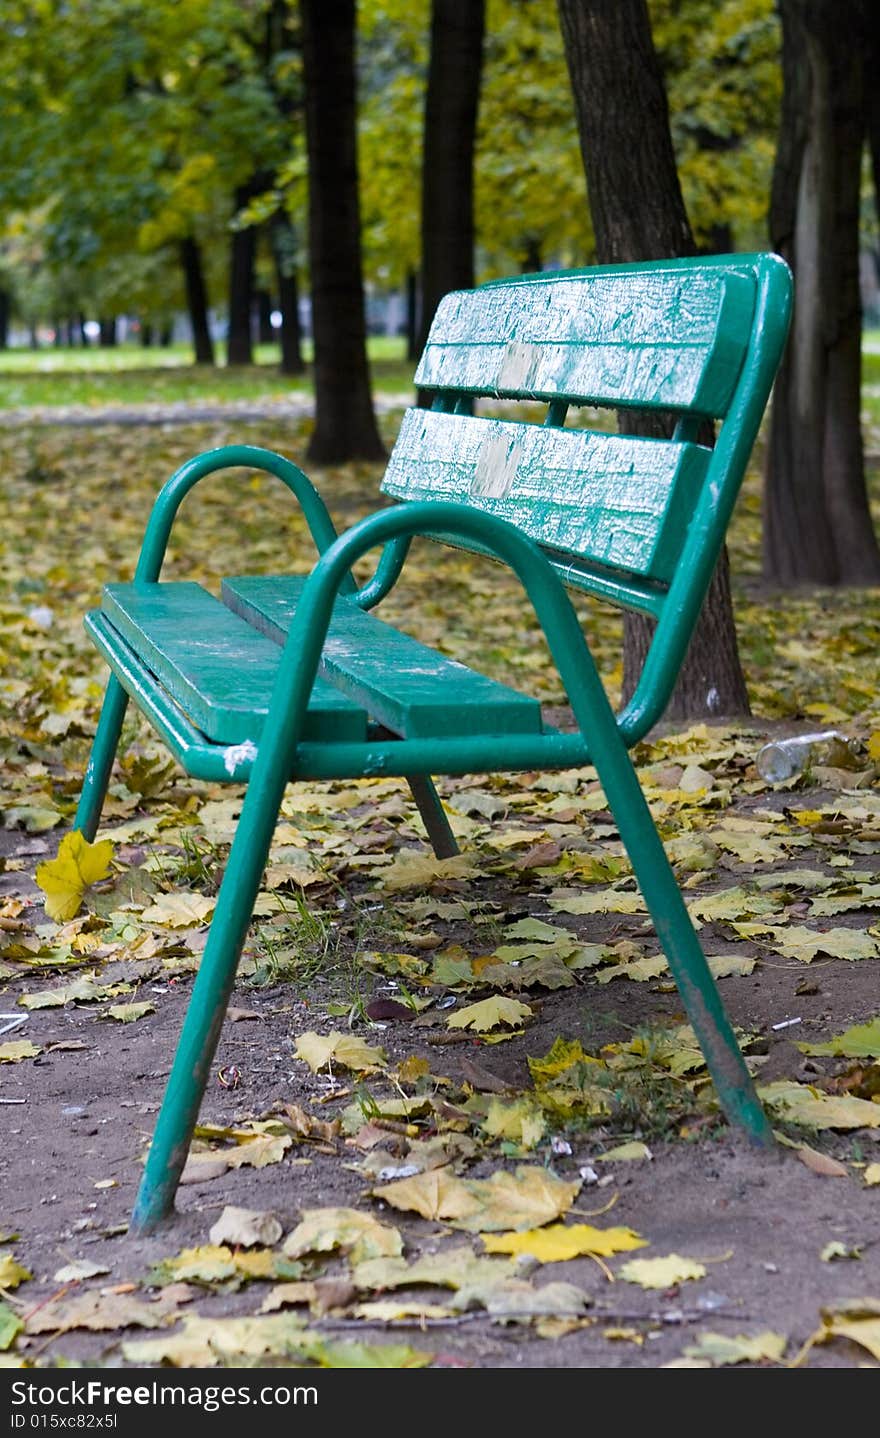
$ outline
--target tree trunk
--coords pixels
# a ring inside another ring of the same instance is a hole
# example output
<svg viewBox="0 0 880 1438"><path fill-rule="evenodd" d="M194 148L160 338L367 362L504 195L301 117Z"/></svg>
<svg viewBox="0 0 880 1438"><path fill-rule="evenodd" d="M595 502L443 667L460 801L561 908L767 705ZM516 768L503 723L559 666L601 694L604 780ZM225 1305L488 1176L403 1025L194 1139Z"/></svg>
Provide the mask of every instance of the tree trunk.
<svg viewBox="0 0 880 1438"><path fill-rule="evenodd" d="M355 0L301 0L306 130L309 174L309 237L315 365L316 424L308 449L309 458L319 463L339 463L356 459L381 459L385 454L374 415L366 348L366 328L362 269L356 138Z"/></svg>
<svg viewBox="0 0 880 1438"><path fill-rule="evenodd" d="M430 51L424 118L421 217L422 252L421 299L418 350L423 348L438 302L450 291L474 286L474 224L473 169L485 23L485 0L432 0Z"/></svg>
<svg viewBox="0 0 880 1438"><path fill-rule="evenodd" d="M100 330L99 343L101 347L114 347L117 343L117 322L115 316L101 318L99 322Z"/></svg>
<svg viewBox="0 0 880 1438"><path fill-rule="evenodd" d="M227 364L232 365L249 365L253 363L252 331L252 309L254 294L254 267L256 251L256 229L252 225L232 231L231 235L228 309ZM235 193L235 212L244 208L253 197L254 191L252 183L237 189Z"/></svg>
<svg viewBox="0 0 880 1438"><path fill-rule="evenodd" d="M274 217L271 227L271 246L275 265L279 304L282 320L280 332L281 355L280 372L285 375L304 374L305 366L301 345L301 329L299 315L299 297L296 266L296 240L293 227L287 214L282 212Z"/></svg>
<svg viewBox="0 0 880 1438"><path fill-rule="evenodd" d="M9 293L4 289L0 289L0 349L4 350L8 349L9 335L10 311L11 306Z"/></svg>
<svg viewBox="0 0 880 1438"><path fill-rule="evenodd" d="M186 297L194 350L195 363L213 366L215 362L215 352L210 330L208 311L208 300L199 245L193 236L188 236L180 243L180 258L184 273Z"/></svg>
<svg viewBox="0 0 880 1438"><path fill-rule="evenodd" d="M152 344L153 338L153 327L151 322L142 320L140 330L140 343L142 347L147 348Z"/></svg>
<svg viewBox="0 0 880 1438"><path fill-rule="evenodd" d="M259 288L255 293L257 304L258 334L258 342L262 345L269 345L275 342L276 336L271 323L271 316L274 308L271 295L265 288Z"/></svg>
<svg viewBox="0 0 880 1438"><path fill-rule="evenodd" d="M611 6L600 0L558 0L561 27L573 92L599 262L608 263L692 255L696 248L683 202L670 132L668 106L645 0L619 0ZM678 720L750 714L748 696L740 662L730 594L728 561L722 552L665 715ZM623 696L627 701L634 691L653 630L651 621L639 615L625 614ZM627 432L656 433L656 418L627 416Z"/></svg>
<svg viewBox="0 0 880 1438"><path fill-rule="evenodd" d="M771 200L771 243L790 263L796 279L791 337L776 381L766 465L764 548L764 576L785 586L801 583L873 585L880 582L880 555L868 505L860 417L862 317L859 284L859 212L861 161L866 120L865 85L865 8L856 0L778 0L783 26L783 109Z"/></svg>
<svg viewBox="0 0 880 1438"><path fill-rule="evenodd" d="M405 293L406 299L405 336L406 340L406 356L409 361L416 362L420 356L418 344L419 329L418 316L418 304L419 300L418 285L418 274L413 270L408 270L406 277Z"/></svg>

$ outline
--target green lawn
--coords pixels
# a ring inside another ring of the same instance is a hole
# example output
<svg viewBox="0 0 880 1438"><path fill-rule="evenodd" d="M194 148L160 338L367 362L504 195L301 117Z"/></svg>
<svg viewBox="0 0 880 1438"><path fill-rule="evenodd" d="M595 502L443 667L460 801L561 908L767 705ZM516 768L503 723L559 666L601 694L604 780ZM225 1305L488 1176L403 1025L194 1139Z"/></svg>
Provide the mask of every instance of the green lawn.
<svg viewBox="0 0 880 1438"><path fill-rule="evenodd" d="M292 377L279 374L277 346L257 346L255 365L249 367L195 366L189 345L176 345L166 348L125 345L112 348L8 350L0 354L0 410L36 406L156 403L179 401L243 400L260 401L283 398L292 391L307 392L311 389L311 375ZM374 386L387 390L406 390L411 384L413 366L405 358L405 342L397 337L375 336L368 344ZM218 346L218 360L222 360L222 346Z"/></svg>

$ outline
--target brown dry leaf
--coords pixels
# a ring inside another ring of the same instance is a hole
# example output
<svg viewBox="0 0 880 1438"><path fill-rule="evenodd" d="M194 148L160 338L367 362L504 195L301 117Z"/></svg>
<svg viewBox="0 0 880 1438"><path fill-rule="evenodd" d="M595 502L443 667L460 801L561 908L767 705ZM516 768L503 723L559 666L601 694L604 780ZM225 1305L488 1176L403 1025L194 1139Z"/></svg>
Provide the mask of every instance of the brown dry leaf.
<svg viewBox="0 0 880 1438"><path fill-rule="evenodd" d="M303 1210L302 1222L287 1236L282 1251L289 1257L298 1257L308 1253L320 1253L338 1250L350 1256L352 1263L357 1264L373 1258L396 1257L403 1252L403 1240L399 1231L392 1226L381 1223L371 1215L352 1208L338 1207Z"/></svg>
<svg viewBox="0 0 880 1438"><path fill-rule="evenodd" d="M797 1158L806 1166L814 1172L822 1176L837 1177L846 1177L849 1171L846 1166L833 1158L814 1149L805 1144L799 1144L795 1150Z"/></svg>
<svg viewBox="0 0 880 1438"><path fill-rule="evenodd" d="M539 1167L521 1166L512 1173L500 1169L487 1180L459 1180L444 1169L438 1169L373 1189L373 1195L399 1208L413 1209L428 1218L446 1221L452 1226L475 1232L528 1229L551 1222L567 1211L582 1186L580 1179L566 1183Z"/></svg>
<svg viewBox="0 0 880 1438"><path fill-rule="evenodd" d="M179 1315L177 1298L170 1302L162 1295L154 1301L147 1302L127 1294L109 1293L93 1290L68 1299L58 1299L39 1306L25 1321L25 1332L31 1335L53 1332L61 1333L76 1329L100 1332L130 1327L158 1328L175 1322Z"/></svg>
<svg viewBox="0 0 880 1438"><path fill-rule="evenodd" d="M229 1245L236 1247L271 1246L279 1241L283 1233L282 1225L274 1214L230 1206L226 1206L208 1234L211 1244L217 1246Z"/></svg>

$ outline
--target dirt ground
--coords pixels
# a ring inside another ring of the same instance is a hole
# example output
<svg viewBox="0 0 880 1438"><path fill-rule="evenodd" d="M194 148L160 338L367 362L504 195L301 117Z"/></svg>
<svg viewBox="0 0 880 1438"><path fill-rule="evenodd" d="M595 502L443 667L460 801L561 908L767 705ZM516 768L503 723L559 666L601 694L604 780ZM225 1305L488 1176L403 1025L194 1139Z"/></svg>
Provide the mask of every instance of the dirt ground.
<svg viewBox="0 0 880 1438"><path fill-rule="evenodd" d="M814 1172L794 1148L757 1152L705 1111L694 1119L664 1112L660 1091L647 1094L642 1122L631 1112L597 1124L571 1126L524 1158L479 1148L456 1166L471 1179L527 1161L582 1186L566 1221L629 1226L650 1243L636 1257L677 1254L705 1265L704 1277L652 1291L618 1277L623 1254L601 1261L588 1256L521 1269L536 1289L559 1280L575 1284L584 1294L582 1315L523 1322L477 1308L443 1317L354 1318L347 1299L312 1306L309 1329L330 1337L401 1343L430 1355L433 1366L507 1368L710 1366L691 1352L708 1335L782 1335L782 1357L754 1359L755 1366L792 1362L833 1304L880 1297L880 1188L862 1183L864 1166L880 1159L880 1128L797 1136L842 1164L837 1177ZM0 1238L34 1277L6 1297L23 1320L52 1302L91 1292L98 1303L129 1288L146 1300L162 1299L148 1281L152 1264L209 1242L209 1231L227 1204L276 1215L286 1235L307 1209L337 1205L358 1208L400 1228L408 1258L467 1245L482 1253L481 1239L384 1205L368 1193L375 1179L363 1170L369 1151L340 1136L294 1145L279 1163L234 1169L181 1187L175 1217L154 1237L133 1239L126 1234L127 1220L188 997L190 975L168 984L160 971L137 992L157 1010L136 1024L97 1023L94 1005L37 1009L6 1039L27 1037L43 1050L38 1059L0 1067L3 1139L0 1149ZM649 1025L681 1018L679 999L668 983L603 983L587 970L574 988L528 993L537 1013L523 1034L495 1046L474 1038L449 1044L445 1012L430 1009L415 1022L392 1016L364 1035L394 1059L425 1057L453 1107L466 1092L521 1091L530 1085L527 1057L545 1054L560 1035L592 1053ZM352 1098L351 1075L313 1074L292 1052L297 1034L346 1026L327 1017L319 975L312 987L239 985L231 1004L247 1016L225 1026L201 1120L225 1126L277 1114L292 1104L328 1120ZM724 978L719 986L734 1022L755 1038L749 1058L762 1083L789 1077L833 1090L840 1059L806 1059L791 1038L821 1038L872 1018L878 1010L877 961L857 963L820 957L813 964L760 962L751 975ZM147 1367L122 1346L180 1330L172 1328L25 1332L5 1356L8 1364ZM195 1283L175 1286L180 1313L218 1320L259 1313L268 1285L259 1281L236 1287ZM25 862L0 874L0 895L40 900L31 874L59 837L2 832L0 856ZM539 879L524 889L483 879L504 919L548 915ZM877 1367L868 1348L838 1337L812 1348L804 1361L810 1367ZM587 916L565 920L584 941L636 936L644 915ZM642 1137L651 1159L602 1163L602 1154L622 1141ZM404 1163L421 1141L392 1130L384 1136L387 1164ZM38 987L29 975L6 982L0 1008L13 1015L19 995ZM65 1266L85 1261L100 1266L92 1278L58 1279ZM231 1366L297 1366L280 1356L231 1360ZM332 1254L318 1271L325 1283L348 1272ZM440 891L453 899L466 884L450 880ZM812 789L808 801L818 809L830 795ZM449 1291L421 1294L442 1305ZM712 952L712 924L702 932Z"/></svg>

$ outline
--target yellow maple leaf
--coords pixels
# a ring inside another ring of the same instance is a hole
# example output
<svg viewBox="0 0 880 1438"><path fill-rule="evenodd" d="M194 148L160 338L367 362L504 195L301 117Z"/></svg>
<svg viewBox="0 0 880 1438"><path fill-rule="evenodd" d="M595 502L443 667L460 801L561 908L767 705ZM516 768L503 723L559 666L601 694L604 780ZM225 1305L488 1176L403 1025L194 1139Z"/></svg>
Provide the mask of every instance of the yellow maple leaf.
<svg viewBox="0 0 880 1438"><path fill-rule="evenodd" d="M866 1186L873 1186L880 1185L880 1162L876 1162L868 1165L864 1171L863 1178Z"/></svg>
<svg viewBox="0 0 880 1438"><path fill-rule="evenodd" d="M447 1021L448 1027L456 1029L470 1028L477 1032L486 1032L502 1024L518 1027L528 1018L533 1017L530 1005L499 995L469 1005L450 1016Z"/></svg>
<svg viewBox="0 0 880 1438"><path fill-rule="evenodd" d="M113 854L113 846L109 839L90 844L77 829L62 838L56 859L45 861L37 866L35 874L36 882L46 895L44 906L48 917L58 922L65 922L73 918L79 910L85 890L108 875Z"/></svg>
<svg viewBox="0 0 880 1438"><path fill-rule="evenodd" d="M371 1046L358 1036L337 1031L333 1031L327 1035L320 1035L312 1030L298 1037L296 1045L296 1056L306 1062L314 1073L330 1064L360 1072L372 1071L385 1066L386 1056L383 1049Z"/></svg>
<svg viewBox="0 0 880 1438"><path fill-rule="evenodd" d="M676 1286L685 1280L694 1280L704 1277L707 1271L704 1265L696 1261L673 1253L662 1257L628 1261L620 1270L619 1276L628 1282L635 1283L647 1289L666 1289Z"/></svg>
<svg viewBox="0 0 880 1438"><path fill-rule="evenodd" d="M581 1255L609 1256L615 1253L635 1249L647 1245L647 1241L627 1226L602 1229L586 1224L554 1224L525 1232L509 1232L483 1237L486 1252L511 1254L528 1253L542 1262L565 1261Z"/></svg>

